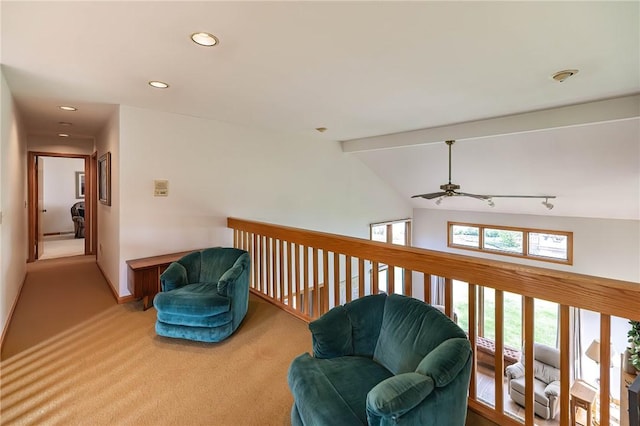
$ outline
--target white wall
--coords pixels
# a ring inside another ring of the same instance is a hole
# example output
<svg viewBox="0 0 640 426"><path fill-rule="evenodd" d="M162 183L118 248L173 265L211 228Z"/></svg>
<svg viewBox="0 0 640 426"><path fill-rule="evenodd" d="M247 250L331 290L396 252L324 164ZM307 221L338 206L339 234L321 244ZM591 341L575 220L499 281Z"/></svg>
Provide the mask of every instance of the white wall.
<svg viewBox="0 0 640 426"><path fill-rule="evenodd" d="M0 108L0 215L0 328L4 334L11 310L17 299L26 272L27 248L27 215L26 202L27 198L26 171L26 137L20 122L20 119L4 76L0 68L0 95L1 99Z"/></svg>
<svg viewBox="0 0 640 426"><path fill-rule="evenodd" d="M74 225L70 213L71 206L80 201L84 201L84 198L76 199L76 184L75 186L76 172L84 172L84 160L77 158L51 157L41 157L44 164L43 189L43 199L45 212L42 216L43 222L43 231L45 234L52 233L74 232Z"/></svg>
<svg viewBox="0 0 640 426"><path fill-rule="evenodd" d="M111 152L111 206L98 202L96 211L97 215L97 251L96 255L97 263L116 293L120 287L118 275L120 246L119 229L120 213L119 168L120 136L119 132L120 124L120 112L117 108L96 140L96 152L99 160L106 152ZM145 167L149 164L143 161L140 167ZM124 284L126 288L126 279Z"/></svg>
<svg viewBox="0 0 640 426"><path fill-rule="evenodd" d="M204 119L122 106L120 118L120 155L113 160L119 169L120 249L120 295L127 295L125 260L200 247L232 244L232 233L226 226L226 218L230 216L367 238L371 222L410 217L411 209L407 201L401 198L356 158L342 152L339 143L303 136L252 129ZM153 179L169 179L169 197L153 197Z"/></svg>
<svg viewBox="0 0 640 426"><path fill-rule="evenodd" d="M62 138L55 136L29 135L28 140L28 150L31 151L64 154L72 154L91 155L94 150L94 142L93 138L76 138L74 137Z"/></svg>
<svg viewBox="0 0 640 426"><path fill-rule="evenodd" d="M535 215L495 214L478 212L426 209L414 209L413 240L415 246L429 249L528 265L635 282L640 282L640 220L618 220L581 218ZM548 262L516 258L451 248L447 247L447 221L534 228L549 230L572 231L573 235L574 252L572 266L557 264Z"/></svg>

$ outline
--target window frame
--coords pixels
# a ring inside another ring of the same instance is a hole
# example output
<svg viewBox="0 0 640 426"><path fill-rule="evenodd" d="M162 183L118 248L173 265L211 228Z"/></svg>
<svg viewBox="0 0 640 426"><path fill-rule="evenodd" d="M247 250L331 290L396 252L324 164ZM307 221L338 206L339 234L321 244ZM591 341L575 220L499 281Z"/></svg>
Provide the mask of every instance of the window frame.
<svg viewBox="0 0 640 426"><path fill-rule="evenodd" d="M405 233L404 246L411 246L412 221L409 217L405 219L401 219L389 221L373 223L370 223L369 227L370 227L369 239L373 241L378 241L373 239L373 228L379 226L386 226L386 243L393 244L393 225L400 223L405 225Z"/></svg>
<svg viewBox="0 0 640 426"><path fill-rule="evenodd" d="M567 265L573 265L573 232L567 231L552 230L506 226L447 221L447 246L451 248L481 252L491 254L499 255L553 263ZM566 259L554 258L531 254L529 250L529 233L542 234L551 234L561 236L567 237ZM522 232L523 236L522 247L522 253L504 251L484 248L484 237L485 229ZM478 228L479 232L478 239L478 247L466 245L456 244L453 241L453 226L462 226Z"/></svg>

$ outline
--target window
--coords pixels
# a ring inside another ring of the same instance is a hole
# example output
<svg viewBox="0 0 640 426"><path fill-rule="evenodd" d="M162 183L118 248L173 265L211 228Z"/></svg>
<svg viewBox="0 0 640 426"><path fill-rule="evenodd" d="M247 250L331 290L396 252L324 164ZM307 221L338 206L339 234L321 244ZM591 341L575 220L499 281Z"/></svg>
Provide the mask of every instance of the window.
<svg viewBox="0 0 640 426"><path fill-rule="evenodd" d="M388 222L376 223L370 225L370 239L374 241L384 242L392 244L411 246L411 219L403 219ZM389 267L385 264L379 264L378 269L378 286L380 291L389 292ZM403 290L404 275L405 269L393 266L393 271L394 287L393 292L402 294Z"/></svg>
<svg viewBox="0 0 640 426"><path fill-rule="evenodd" d="M448 222L448 247L467 249L511 256L515 256L557 263L572 264L572 233L564 231L553 231L533 229L472 224Z"/></svg>
<svg viewBox="0 0 640 426"><path fill-rule="evenodd" d="M399 220L379 223L370 224L370 239L374 241L386 242L394 244L410 246L411 244L410 237L411 233L410 231L411 219L403 219Z"/></svg>

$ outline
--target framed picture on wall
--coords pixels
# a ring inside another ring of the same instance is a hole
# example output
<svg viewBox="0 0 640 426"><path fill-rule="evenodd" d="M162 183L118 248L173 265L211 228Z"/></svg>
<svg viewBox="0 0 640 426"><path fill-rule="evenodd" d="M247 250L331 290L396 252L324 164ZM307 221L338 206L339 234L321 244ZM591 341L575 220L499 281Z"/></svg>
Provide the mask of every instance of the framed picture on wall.
<svg viewBox="0 0 640 426"><path fill-rule="evenodd" d="M103 204L111 206L111 178L110 174L111 170L111 153L107 152L99 158L98 163L98 193L99 201Z"/></svg>
<svg viewBox="0 0 640 426"><path fill-rule="evenodd" d="M82 171L76 171L75 174L75 198L77 199L81 199L85 197L85 173Z"/></svg>

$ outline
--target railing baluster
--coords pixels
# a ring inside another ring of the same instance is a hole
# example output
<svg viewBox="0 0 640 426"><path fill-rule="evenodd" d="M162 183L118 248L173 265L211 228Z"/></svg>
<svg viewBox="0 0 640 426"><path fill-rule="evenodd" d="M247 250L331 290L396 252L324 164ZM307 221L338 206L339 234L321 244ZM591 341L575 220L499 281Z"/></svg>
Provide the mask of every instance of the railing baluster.
<svg viewBox="0 0 640 426"><path fill-rule="evenodd" d="M304 306L305 312L310 318L312 313L311 308L311 292L309 288L309 256L308 247L305 246L303 250L303 257L304 277L303 275L304 281L304 287L305 297Z"/></svg>
<svg viewBox="0 0 640 426"><path fill-rule="evenodd" d="M569 411L570 375L570 356L571 352L570 347L570 310L568 305L560 305L560 355L561 353L560 362L560 426L569 425L570 419Z"/></svg>
<svg viewBox="0 0 640 426"><path fill-rule="evenodd" d="M352 265L352 260L351 256L346 255L345 258L345 283L346 299L345 299L348 304L352 299L352 285L351 281L352 271L351 273Z"/></svg>
<svg viewBox="0 0 640 426"><path fill-rule="evenodd" d="M312 260L313 270L313 317L316 318L320 316L320 309L321 305L319 283L319 277L318 254L318 249L314 247L312 250L313 258Z"/></svg>
<svg viewBox="0 0 640 426"><path fill-rule="evenodd" d="M330 286L329 271L329 256L327 250L322 250L323 260L323 277L324 285L322 290L321 303L321 308L320 312L323 314L328 311L329 299L329 290Z"/></svg>
<svg viewBox="0 0 640 426"><path fill-rule="evenodd" d="M274 238L272 242L272 278L273 298L276 299L278 298L278 285L279 281L278 274L278 239Z"/></svg>
<svg viewBox="0 0 640 426"><path fill-rule="evenodd" d="M266 250L265 246L267 237L261 235L260 240L260 275L261 291L263 294L267 294L266 285L266 274L267 274L265 266Z"/></svg>
<svg viewBox="0 0 640 426"><path fill-rule="evenodd" d="M358 285L358 293L359 297L363 297L365 294L364 282L365 274L365 267L364 262L365 262L362 258L358 258L358 274L359 278Z"/></svg>
<svg viewBox="0 0 640 426"><path fill-rule="evenodd" d="M495 388L495 410L500 413L504 413L504 403L503 398L499 397L503 392L504 382L502 379L502 373L504 370L504 293L500 290L495 290L495 346L494 369L495 374L494 378Z"/></svg>
<svg viewBox="0 0 640 426"><path fill-rule="evenodd" d="M609 426L610 420L610 376L611 366L610 337L611 315L601 314L600 319L600 381L599 385L600 393L599 397L600 403L600 426Z"/></svg>
<svg viewBox="0 0 640 426"><path fill-rule="evenodd" d="M523 311L524 319L525 360L525 425L534 425L534 299L531 297L524 297L524 307Z"/></svg>
<svg viewBox="0 0 640 426"><path fill-rule="evenodd" d="M445 310L445 314L451 318L453 318L453 280L449 278L445 278L445 293L444 300Z"/></svg>
<svg viewBox="0 0 640 426"><path fill-rule="evenodd" d="M283 302L285 297L285 272L284 263L285 259L284 246L284 241L281 239L279 242L279 275L280 293L279 298L280 302Z"/></svg>
<svg viewBox="0 0 640 426"><path fill-rule="evenodd" d="M411 297L413 293L412 292L413 288L412 283L412 271L407 269L403 269L404 281L404 295L409 296Z"/></svg>
<svg viewBox="0 0 640 426"><path fill-rule="evenodd" d="M267 238L267 293L270 297L274 297L273 292L273 273L272 275L273 270L271 268L273 255L271 253L273 246L273 238Z"/></svg>
<svg viewBox="0 0 640 426"><path fill-rule="evenodd" d="M293 295L295 290L293 286L292 279L293 275L292 254L292 244L289 242L287 242L287 290L287 295L288 305L292 308L295 306L293 301L294 297Z"/></svg>
<svg viewBox="0 0 640 426"><path fill-rule="evenodd" d="M424 301L429 304L431 304L432 299L431 294L431 274L425 273L423 273L423 277L424 297Z"/></svg>
<svg viewBox="0 0 640 426"><path fill-rule="evenodd" d="M259 284L259 269L260 265L259 260L258 238L258 236L255 232L253 235L253 243L252 262L254 267L253 272L254 272L253 277L253 283L252 287L260 291Z"/></svg>
<svg viewBox="0 0 640 426"><path fill-rule="evenodd" d="M340 254L335 252L333 253L334 265L334 306L338 306L341 305L341 301L340 278Z"/></svg>
<svg viewBox="0 0 640 426"><path fill-rule="evenodd" d="M472 363L471 380L469 390L469 397L473 399L477 399L476 373L477 369L477 322L476 302L477 298L477 286L473 284L468 284L468 334L472 349L473 356ZM428 278L429 284L430 282L430 275ZM429 286L429 297L430 295L430 285ZM427 277L425 273L425 281Z"/></svg>
<svg viewBox="0 0 640 426"><path fill-rule="evenodd" d="M297 301L296 305L299 312L304 314L304 285L301 267L300 260L301 252L299 244L295 244L295 265L296 275L297 297Z"/></svg>
<svg viewBox="0 0 640 426"><path fill-rule="evenodd" d="M378 294L379 292L379 264L376 260L372 262L372 267L371 271L372 275L371 280L372 278L372 294Z"/></svg>

